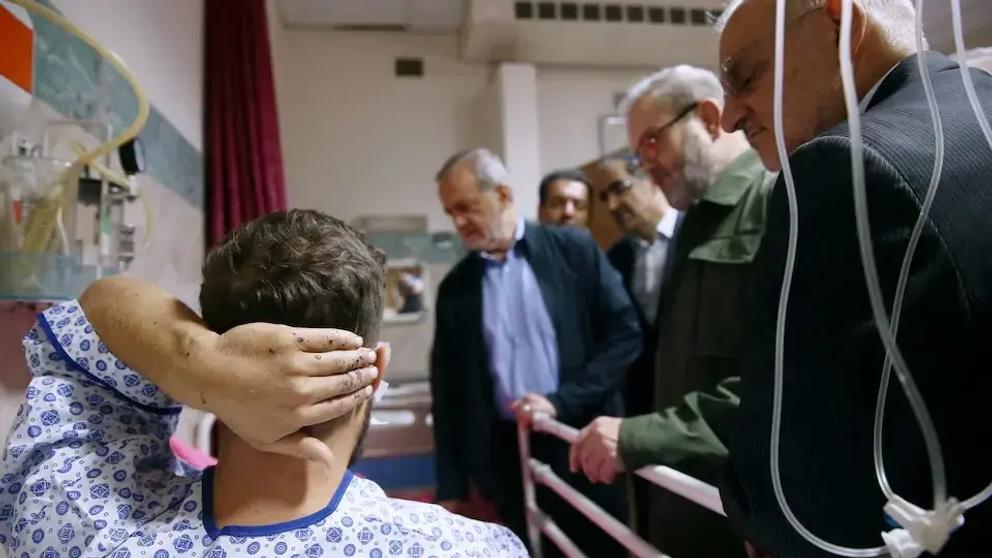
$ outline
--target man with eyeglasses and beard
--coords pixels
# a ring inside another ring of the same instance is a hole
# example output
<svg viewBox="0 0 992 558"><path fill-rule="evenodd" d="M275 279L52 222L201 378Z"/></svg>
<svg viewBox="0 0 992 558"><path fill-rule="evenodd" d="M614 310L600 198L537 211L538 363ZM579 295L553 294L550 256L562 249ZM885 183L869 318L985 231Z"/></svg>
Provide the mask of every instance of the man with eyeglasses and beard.
<svg viewBox="0 0 992 558"><path fill-rule="evenodd" d="M738 406L739 365L751 296L753 262L764 232L765 202L776 177L764 169L758 155L748 145L743 133L726 133L720 125L724 94L718 78L708 70L683 65L665 69L640 81L628 93L624 104L630 145L642 166L673 208L686 212L663 277L663 288L657 318L657 347L655 357L654 413L630 418L599 417L583 429L569 456L572 469L580 470L595 482L612 483L618 473L650 464L666 464L714 485L728 452L727 436ZM654 545L671 556L716 557L743 556L745 547L722 518L659 488L637 492L648 495L648 517L638 517L639 528ZM606 194L619 201L635 193L632 188L614 188Z"/></svg>

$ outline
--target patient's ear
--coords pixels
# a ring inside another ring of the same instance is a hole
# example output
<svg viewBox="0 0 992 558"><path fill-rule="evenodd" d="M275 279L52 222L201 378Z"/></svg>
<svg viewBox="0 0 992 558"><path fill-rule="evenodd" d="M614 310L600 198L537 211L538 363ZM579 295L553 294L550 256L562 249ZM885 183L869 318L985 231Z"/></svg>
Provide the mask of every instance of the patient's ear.
<svg viewBox="0 0 992 558"><path fill-rule="evenodd" d="M373 383L373 389L378 389L380 383L384 377L390 361L391 355L391 347L389 343L383 342L379 342L376 347L377 359L375 365L379 373L377 378Z"/></svg>

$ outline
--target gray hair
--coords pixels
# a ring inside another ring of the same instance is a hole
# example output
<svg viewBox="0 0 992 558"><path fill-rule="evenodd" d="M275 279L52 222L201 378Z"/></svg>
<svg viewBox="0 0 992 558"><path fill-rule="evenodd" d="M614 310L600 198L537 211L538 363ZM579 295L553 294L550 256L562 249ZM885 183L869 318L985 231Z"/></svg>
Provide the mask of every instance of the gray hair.
<svg viewBox="0 0 992 558"><path fill-rule="evenodd" d="M917 53L915 34L915 19L916 11L913 0L860 0L862 5L871 20L875 21L883 37L891 46ZM750 0L731 0L719 18L715 21L714 26L718 33L722 33L731 17L740 6ZM822 6L825 0L788 0L787 8L794 13L803 9ZM924 48L930 47L924 40Z"/></svg>
<svg viewBox="0 0 992 558"><path fill-rule="evenodd" d="M500 185L509 186L509 175L501 159L490 151L484 148L475 148L458 152L446 160L436 175L435 180L440 183L458 164L468 161L471 165L481 191L486 191Z"/></svg>
<svg viewBox="0 0 992 558"><path fill-rule="evenodd" d="M722 105L724 96L724 92L719 80L714 73L706 69L683 64L667 68L643 78L629 89L620 105L621 114L627 114L633 104L643 98L648 97L672 107L681 107L706 99L711 99Z"/></svg>

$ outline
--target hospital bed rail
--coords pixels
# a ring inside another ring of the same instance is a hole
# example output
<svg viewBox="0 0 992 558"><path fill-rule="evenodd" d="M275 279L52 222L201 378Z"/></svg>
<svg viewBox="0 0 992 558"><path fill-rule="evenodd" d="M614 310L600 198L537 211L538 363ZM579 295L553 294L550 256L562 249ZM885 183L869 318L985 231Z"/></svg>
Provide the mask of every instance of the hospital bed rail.
<svg viewBox="0 0 992 558"><path fill-rule="evenodd" d="M536 503L535 482L549 488L639 558L669 558L639 536L625 524L616 519L556 475L549 466L530 456L530 430L522 423L518 423L518 439L521 462L528 536L534 558L542 558L541 533L545 534L568 558L585 558L584 554ZM637 475L698 505L725 516L718 490L714 487L685 474L665 466L649 465L634 471ZM574 443L579 433L577 429L557 421L545 413L534 413L531 418L531 430L552 435L569 443Z"/></svg>

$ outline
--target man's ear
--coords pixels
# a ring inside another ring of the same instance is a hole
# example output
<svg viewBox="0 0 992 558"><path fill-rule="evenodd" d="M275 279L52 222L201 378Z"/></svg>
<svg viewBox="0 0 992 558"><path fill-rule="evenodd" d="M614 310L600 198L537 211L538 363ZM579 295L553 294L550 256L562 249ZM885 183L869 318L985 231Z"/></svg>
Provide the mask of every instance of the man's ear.
<svg viewBox="0 0 992 558"><path fill-rule="evenodd" d="M383 379L386 373L391 357L391 347L389 343L383 342L379 342L376 347L377 359L375 365L378 370L378 376L372 385L374 390L378 389L380 383Z"/></svg>
<svg viewBox="0 0 992 558"><path fill-rule="evenodd" d="M714 99L706 99L699 102L697 110L699 116L705 128L706 132L710 135L712 140L715 141L719 138L721 131L721 109L719 104Z"/></svg>
<svg viewBox="0 0 992 558"><path fill-rule="evenodd" d="M862 0L852 0L851 51L853 55L859 52L860 47L863 43L867 30L867 20L865 16L865 10ZM825 11L837 27L838 38L839 37L843 8L843 0L826 0L824 7Z"/></svg>
<svg viewBox="0 0 992 558"><path fill-rule="evenodd" d="M495 192L499 201L504 204L513 202L513 192L511 188L505 185L497 185L494 189Z"/></svg>

